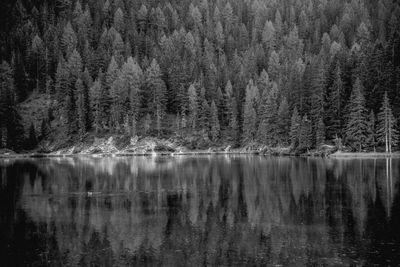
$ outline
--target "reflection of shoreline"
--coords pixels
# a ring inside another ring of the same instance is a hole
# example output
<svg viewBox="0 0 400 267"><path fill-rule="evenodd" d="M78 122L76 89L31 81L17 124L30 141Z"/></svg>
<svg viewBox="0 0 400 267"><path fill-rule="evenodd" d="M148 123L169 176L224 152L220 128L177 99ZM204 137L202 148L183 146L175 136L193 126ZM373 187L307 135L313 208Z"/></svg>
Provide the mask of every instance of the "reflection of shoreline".
<svg viewBox="0 0 400 267"><path fill-rule="evenodd" d="M337 160L331 159L255 157L237 156L238 157L178 157L81 159L43 160L31 161L39 168L34 174L34 179L29 175L23 174L21 206L36 224L54 224L56 238L61 251L70 251L79 254L83 248L79 244L88 244L93 234L98 233L101 240L107 238L114 254L118 254L122 247L135 254L143 253L143 248L152 249L153 253L170 252L177 250L187 251L189 244L214 255L218 249L228 250L227 244L231 244L231 250L250 254L257 250L261 251L268 245L272 254L271 263L281 263L280 255L291 254L302 265L307 265L307 260L298 258L310 252L319 255L335 255L344 246L349 234L360 240L366 230L369 205L376 202L377 189L380 202L384 203L385 211L392 209L396 178L387 188L387 169L386 160ZM79 192L78 196L58 197L58 193ZM103 196L89 196L84 193L88 191L105 192ZM398 177L398 169L391 167L389 177ZM345 224L346 220L355 221L352 226ZM35 194L48 197L31 197ZM393 162L393 166L398 166L398 162Z"/></svg>
<svg viewBox="0 0 400 267"><path fill-rule="evenodd" d="M371 159L378 158L400 158L400 152L389 153L381 152L383 153L375 152L337 152L330 155L328 156L334 158L346 159L365 158Z"/></svg>

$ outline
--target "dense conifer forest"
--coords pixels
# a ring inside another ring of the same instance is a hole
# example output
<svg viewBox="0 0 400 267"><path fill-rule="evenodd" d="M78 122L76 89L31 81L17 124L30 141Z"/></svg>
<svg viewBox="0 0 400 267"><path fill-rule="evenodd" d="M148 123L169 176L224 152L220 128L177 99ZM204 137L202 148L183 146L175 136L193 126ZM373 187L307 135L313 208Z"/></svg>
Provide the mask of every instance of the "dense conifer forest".
<svg viewBox="0 0 400 267"><path fill-rule="evenodd" d="M216 0L168 0L3 0L1 4L0 25L0 147L18 151L35 148L39 143L50 138L81 140L90 135L117 134L121 135L204 140L210 145L223 144L242 146L253 144L288 147L302 151L317 148L324 144L343 145L355 151L392 150L397 149L400 112L400 4L391 0ZM40 112L31 112L27 124L20 112L33 98Z"/></svg>

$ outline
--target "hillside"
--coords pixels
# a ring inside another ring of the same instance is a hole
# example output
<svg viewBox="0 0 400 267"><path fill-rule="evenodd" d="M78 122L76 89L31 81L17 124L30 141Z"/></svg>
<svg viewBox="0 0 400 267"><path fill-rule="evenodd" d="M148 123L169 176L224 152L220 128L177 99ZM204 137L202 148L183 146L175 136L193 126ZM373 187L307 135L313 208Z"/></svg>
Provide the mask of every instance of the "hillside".
<svg viewBox="0 0 400 267"><path fill-rule="evenodd" d="M320 148L325 144L348 147L355 151L372 151L378 147L384 147L387 152L398 149L400 108L400 7L397 1L384 0L374 1L334 0L280 1L262 0L180 1L68 0L44 1L34 0L26 1L5 1L2 11L4 23L0 28L0 76L1 84L0 97L0 147L19 151L35 149L45 140L58 145L71 145L90 136L97 137L107 136L148 137L169 140L177 137L195 148L229 144L236 147L245 147L255 143L267 147L291 147L298 151L307 151Z"/></svg>

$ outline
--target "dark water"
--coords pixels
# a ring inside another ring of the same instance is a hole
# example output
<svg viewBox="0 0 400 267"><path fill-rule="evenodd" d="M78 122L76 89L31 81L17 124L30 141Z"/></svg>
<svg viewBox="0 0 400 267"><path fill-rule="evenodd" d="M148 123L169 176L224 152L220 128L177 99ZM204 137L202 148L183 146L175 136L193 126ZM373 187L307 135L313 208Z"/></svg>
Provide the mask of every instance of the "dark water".
<svg viewBox="0 0 400 267"><path fill-rule="evenodd" d="M21 161L0 161L0 266L78 266L205 266L239 266L292 265L297 266L400 265L400 229L399 160L374 159L350 160L291 158L270 158L251 156L218 156L214 157L151 157L95 159L91 158L31 160Z"/></svg>

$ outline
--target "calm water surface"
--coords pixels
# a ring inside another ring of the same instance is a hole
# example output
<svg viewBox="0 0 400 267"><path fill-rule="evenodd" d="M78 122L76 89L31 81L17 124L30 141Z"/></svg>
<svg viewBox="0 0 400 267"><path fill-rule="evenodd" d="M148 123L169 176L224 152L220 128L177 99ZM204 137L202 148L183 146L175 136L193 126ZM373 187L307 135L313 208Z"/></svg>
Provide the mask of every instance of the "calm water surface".
<svg viewBox="0 0 400 267"><path fill-rule="evenodd" d="M321 265L331 266L388 265L395 266L400 264L400 230L399 159L356 159L352 160L289 158L272 158L253 156L232 156L194 157L181 156L175 157L93 158L42 159L38 160L0 160L0 266L126 266L240 266L291 265L300 266Z"/></svg>

